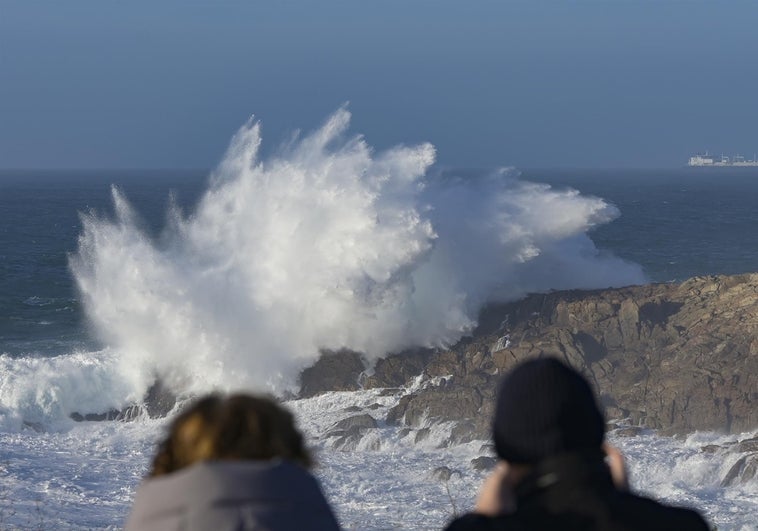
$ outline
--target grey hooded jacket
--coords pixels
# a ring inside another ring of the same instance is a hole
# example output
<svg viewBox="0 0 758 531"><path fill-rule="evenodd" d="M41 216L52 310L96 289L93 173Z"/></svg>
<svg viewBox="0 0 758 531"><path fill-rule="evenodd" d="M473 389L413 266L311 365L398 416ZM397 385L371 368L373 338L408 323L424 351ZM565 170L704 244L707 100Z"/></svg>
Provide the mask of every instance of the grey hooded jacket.
<svg viewBox="0 0 758 531"><path fill-rule="evenodd" d="M339 526L314 477L300 466L284 461L218 461L200 463L174 473L147 480L138 488L133 508L125 527L125 531L163 531L180 530L184 531L271 530L339 530Z"/></svg>

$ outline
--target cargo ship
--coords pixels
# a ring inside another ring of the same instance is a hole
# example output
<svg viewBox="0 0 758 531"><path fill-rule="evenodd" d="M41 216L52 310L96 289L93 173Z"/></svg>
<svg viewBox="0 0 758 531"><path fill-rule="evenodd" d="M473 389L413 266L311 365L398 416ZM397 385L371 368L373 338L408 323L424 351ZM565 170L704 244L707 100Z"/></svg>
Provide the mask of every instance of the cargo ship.
<svg viewBox="0 0 758 531"><path fill-rule="evenodd" d="M740 155L736 155L732 157L722 155L718 157L711 155L706 152L705 154L697 154L689 158L688 164L687 165L691 167L758 167L758 160L755 155L754 155L752 160L748 160L744 157Z"/></svg>

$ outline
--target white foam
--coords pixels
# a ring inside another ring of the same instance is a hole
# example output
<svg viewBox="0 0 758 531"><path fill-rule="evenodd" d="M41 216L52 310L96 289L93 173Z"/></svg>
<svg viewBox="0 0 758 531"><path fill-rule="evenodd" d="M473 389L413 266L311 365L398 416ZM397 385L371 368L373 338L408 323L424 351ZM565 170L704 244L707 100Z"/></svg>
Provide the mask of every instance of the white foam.
<svg viewBox="0 0 758 531"><path fill-rule="evenodd" d="M406 391L388 395L379 390L331 393L285 403L294 413L316 455L317 467L315 471L345 529L441 529L454 513L470 510L485 474L472 469L471 458L487 454L482 441L447 447L439 445L450 435L449 425L432 425L429 436L418 444L414 443L415 431L407 435L404 427L386 424L382 419ZM120 529L132 503L134 491L146 471L157 441L162 435L166 420L141 419L135 422L84 422L56 432L36 432L30 429L0 433L4 459L0 463L0 523L10 528ZM634 488L673 503L690 505L702 511L721 530L754 530L754 517L758 504L755 495L758 479L737 487L718 487L723 474L737 455L701 452L700 447L707 444L725 444L738 438L699 433L683 440L647 433L640 436L614 439L628 458ZM324 436L337 421L364 412L376 417L379 426L349 450L334 448L335 437ZM448 480L435 478L434 470L446 466L452 473Z"/></svg>
<svg viewBox="0 0 758 531"><path fill-rule="evenodd" d="M692 507L707 515L710 521L720 529L757 530L754 517L758 510L758 478L726 487L720 485L733 464L743 455L727 449L735 441L758 436L758 432L735 435L724 435L712 433L695 433L684 439L661 437L651 432L636 437L611 439L613 443L618 445L626 456L633 487L641 492L669 502ZM720 445L724 447L721 451L709 452L703 451L703 447L709 445Z"/></svg>
<svg viewBox="0 0 758 531"><path fill-rule="evenodd" d="M120 191L113 189L115 219L93 214L83 216L84 230L71 266L91 320L106 343L121 354L119 371L135 390L144 389L159 374L176 389L191 392L237 387L279 391L293 387L299 370L313 362L322 348L350 348L364 353L369 360L410 346L447 346L472 329L478 310L488 299L512 299L527 292L569 287L603 287L644 281L640 268L598 252L585 232L618 216L617 210L598 198L582 197L578 192L518 181L509 170L469 181L426 176L435 155L432 145L401 146L376 154L361 136L346 136L350 115L343 107L318 130L295 141L269 160L259 160L260 125L252 121L239 130L196 210L187 216L173 208L163 237L152 241L141 229L138 217Z"/></svg>
<svg viewBox="0 0 758 531"><path fill-rule="evenodd" d="M142 399L141 390L137 390L120 372L120 363L111 349L98 352L80 352L48 358L34 357L12 357L6 354L0 355L0 425L4 430L17 431L25 425L39 426L47 430L70 427L71 423L68 417L74 412L97 413L120 408L130 403L136 403Z"/></svg>

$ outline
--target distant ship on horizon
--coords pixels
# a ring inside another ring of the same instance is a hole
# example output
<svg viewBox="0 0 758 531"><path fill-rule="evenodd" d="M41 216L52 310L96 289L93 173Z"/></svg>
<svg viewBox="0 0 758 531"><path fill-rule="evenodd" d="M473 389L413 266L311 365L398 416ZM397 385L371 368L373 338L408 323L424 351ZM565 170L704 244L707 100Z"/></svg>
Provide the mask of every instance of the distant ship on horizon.
<svg viewBox="0 0 758 531"><path fill-rule="evenodd" d="M689 160L687 165L691 167L758 167L758 160L755 155L754 155L752 160L748 160L744 157L740 155L736 155L732 157L722 155L718 158L713 155L709 155L707 150L705 154L697 154L689 158Z"/></svg>

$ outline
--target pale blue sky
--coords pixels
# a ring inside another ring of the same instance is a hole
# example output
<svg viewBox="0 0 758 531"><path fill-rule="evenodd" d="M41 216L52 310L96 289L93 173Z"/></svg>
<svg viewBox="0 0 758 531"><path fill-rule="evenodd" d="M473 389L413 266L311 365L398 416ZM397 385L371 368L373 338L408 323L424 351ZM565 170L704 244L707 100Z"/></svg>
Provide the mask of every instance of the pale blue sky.
<svg viewBox="0 0 758 531"><path fill-rule="evenodd" d="M683 165L691 152L701 150L752 155L758 147L758 2L654 1L555 2L363 0L205 2L169 0L142 1L74 0L64 1L0 0L0 168L212 167L219 160L232 134L252 113L262 120L266 148L275 149L294 128L312 129L347 100L354 115L353 128L379 149L399 143L432 142L438 149L438 160L445 165L475 167L514 165L521 167L666 167Z"/></svg>

